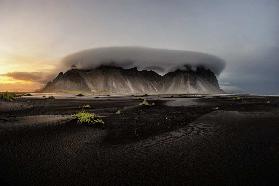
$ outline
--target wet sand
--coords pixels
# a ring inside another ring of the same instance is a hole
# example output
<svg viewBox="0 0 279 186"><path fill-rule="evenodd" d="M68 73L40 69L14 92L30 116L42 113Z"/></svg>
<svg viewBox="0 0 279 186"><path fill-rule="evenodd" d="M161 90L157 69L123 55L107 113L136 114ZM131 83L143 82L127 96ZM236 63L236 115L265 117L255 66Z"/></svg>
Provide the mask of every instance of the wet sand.
<svg viewBox="0 0 279 186"><path fill-rule="evenodd" d="M82 98L61 98L52 100L44 98L26 97L17 99L15 103L0 102L0 105L17 104L24 105L11 110L11 105L0 111L0 185L136 185L269 185L278 184L279 162L279 98L263 96L207 96L165 95L163 96L144 96L151 103L155 103L151 106L138 106L142 99L136 96L124 97L106 97L90 99ZM91 105L87 110L101 115L105 123L105 129L81 125L72 120L71 115L79 111L85 105ZM115 113L120 110L120 114Z"/></svg>

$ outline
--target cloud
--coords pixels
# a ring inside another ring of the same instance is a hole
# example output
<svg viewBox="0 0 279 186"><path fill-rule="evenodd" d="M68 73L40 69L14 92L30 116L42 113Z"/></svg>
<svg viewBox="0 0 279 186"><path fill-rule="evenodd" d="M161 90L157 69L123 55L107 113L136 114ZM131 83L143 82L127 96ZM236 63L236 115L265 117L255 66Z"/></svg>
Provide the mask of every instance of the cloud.
<svg viewBox="0 0 279 186"><path fill-rule="evenodd" d="M42 83L46 83L51 77L51 75L47 73L39 72L8 72L10 73L3 74L0 76L4 76L12 78L16 80L30 81L33 82Z"/></svg>
<svg viewBox="0 0 279 186"><path fill-rule="evenodd" d="M221 80L223 82L230 82L232 86L236 86L247 92L253 93L268 94L278 94L279 90L279 80L278 76L279 72L279 47L266 47L264 48L258 48L235 56L230 59L233 63L227 68L229 72L226 72L222 75Z"/></svg>
<svg viewBox="0 0 279 186"><path fill-rule="evenodd" d="M183 68L184 65L190 65L194 67L201 65L211 70L218 75L222 72L225 67L225 63L224 60L212 55L204 53L188 51L178 50L174 50L160 49L141 47L108 47L104 48L98 48L85 50L66 56L62 61L62 66L65 70L70 69L72 65L76 65L78 68L85 69L95 68L103 64L111 64L119 66L126 68L136 67L140 70L145 69L152 69L160 73L164 72L165 73L173 70L179 68Z"/></svg>

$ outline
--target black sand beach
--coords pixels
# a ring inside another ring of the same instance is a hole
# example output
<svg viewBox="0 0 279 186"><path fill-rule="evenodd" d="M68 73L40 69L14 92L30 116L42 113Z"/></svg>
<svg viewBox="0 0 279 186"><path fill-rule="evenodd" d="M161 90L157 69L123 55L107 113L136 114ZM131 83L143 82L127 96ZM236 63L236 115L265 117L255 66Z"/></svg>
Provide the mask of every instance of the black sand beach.
<svg viewBox="0 0 279 186"><path fill-rule="evenodd" d="M165 95L159 96L100 97L92 99L82 98L70 98L48 99L34 96L19 98L13 102L0 102L0 179L1 185L279 185L279 97L238 95L225 96ZM106 124L104 128L93 127L79 124L72 119L71 115L81 110L84 105L91 105L86 110L100 115ZM142 98L147 99L151 106L140 106ZM121 114L115 114L119 109Z"/></svg>

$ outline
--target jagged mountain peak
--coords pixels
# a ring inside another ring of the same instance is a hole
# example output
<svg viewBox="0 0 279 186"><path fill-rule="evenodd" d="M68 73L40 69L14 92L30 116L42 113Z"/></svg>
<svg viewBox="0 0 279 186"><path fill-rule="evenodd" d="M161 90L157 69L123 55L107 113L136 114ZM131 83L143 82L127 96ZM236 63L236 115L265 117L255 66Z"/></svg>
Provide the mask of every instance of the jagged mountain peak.
<svg viewBox="0 0 279 186"><path fill-rule="evenodd" d="M102 65L93 69L72 69L64 73L59 73L57 77L53 81L48 83L42 90L42 92L66 92L71 91L90 92L94 94L114 94L118 95L137 94L159 94L194 93L217 93L221 92L215 74L211 71L203 67L198 67L194 70L189 66L185 66L185 68L175 70L164 75L160 75L152 70L143 70L139 71L136 67L134 68L125 69L117 66Z"/></svg>

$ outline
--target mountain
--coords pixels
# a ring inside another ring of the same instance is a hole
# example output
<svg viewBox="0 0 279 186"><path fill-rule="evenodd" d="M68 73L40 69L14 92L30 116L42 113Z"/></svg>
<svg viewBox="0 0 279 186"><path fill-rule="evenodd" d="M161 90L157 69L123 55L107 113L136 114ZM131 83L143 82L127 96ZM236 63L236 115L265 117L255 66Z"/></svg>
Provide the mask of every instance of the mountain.
<svg viewBox="0 0 279 186"><path fill-rule="evenodd" d="M162 76L151 70L144 70L140 71L136 68L125 69L121 67L102 65L96 68L88 70L76 69L72 69L64 73L60 72L56 78L51 82L48 83L42 90L42 92L88 92L99 95L118 95L141 94L188 94L196 93L200 94L221 93L222 91L219 87L217 79L215 75L212 71L201 66L199 66L194 70L188 66L184 69L170 72Z"/></svg>

